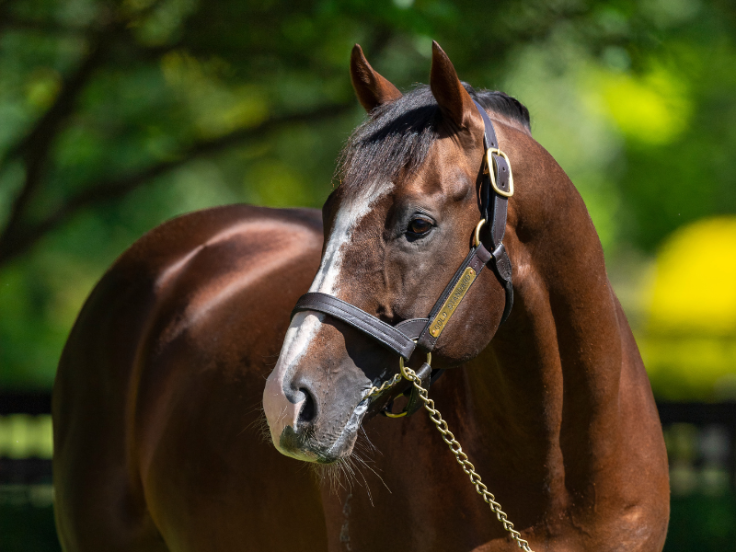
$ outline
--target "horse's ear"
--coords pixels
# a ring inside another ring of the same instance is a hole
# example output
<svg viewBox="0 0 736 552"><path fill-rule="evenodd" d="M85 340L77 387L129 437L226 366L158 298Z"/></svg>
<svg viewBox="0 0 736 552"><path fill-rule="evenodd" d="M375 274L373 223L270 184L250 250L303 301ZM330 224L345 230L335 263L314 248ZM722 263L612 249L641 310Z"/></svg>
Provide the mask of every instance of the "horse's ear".
<svg viewBox="0 0 736 552"><path fill-rule="evenodd" d="M351 55L350 70L352 83L359 101L366 111L370 112L376 107L396 100L402 96L401 92L391 83L372 68L366 59L359 44L355 44Z"/></svg>
<svg viewBox="0 0 736 552"><path fill-rule="evenodd" d="M461 83L449 58L436 41L433 41L433 52L430 81L430 88L440 108L441 112L460 128L469 130L483 124L470 95Z"/></svg>

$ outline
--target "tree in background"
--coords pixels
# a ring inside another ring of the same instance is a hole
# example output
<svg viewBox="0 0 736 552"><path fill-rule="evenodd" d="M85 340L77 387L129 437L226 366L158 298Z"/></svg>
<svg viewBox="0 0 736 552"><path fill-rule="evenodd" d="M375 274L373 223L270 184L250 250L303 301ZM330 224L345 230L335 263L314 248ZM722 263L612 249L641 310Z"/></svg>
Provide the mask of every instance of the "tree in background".
<svg viewBox="0 0 736 552"><path fill-rule="evenodd" d="M736 211L733 152L736 148L735 12L725 3L678 0L599 2L567 0L494 3L440 0L259 2L174 0L96 1L92 0L0 0L0 386L50 386L62 344L86 295L107 265L141 234L167 218L197 208L239 201L275 206L298 205L319 206L326 197L341 144L363 115L354 99L347 72L350 48L359 41L373 64L401 88L427 80L431 39L437 39L450 54L462 78L477 87L504 89L530 107L534 135L562 163L585 198L613 266L634 267L620 279L628 281L668 234L683 224L714 213L725 214ZM622 284L620 294L634 319L640 302Z"/></svg>

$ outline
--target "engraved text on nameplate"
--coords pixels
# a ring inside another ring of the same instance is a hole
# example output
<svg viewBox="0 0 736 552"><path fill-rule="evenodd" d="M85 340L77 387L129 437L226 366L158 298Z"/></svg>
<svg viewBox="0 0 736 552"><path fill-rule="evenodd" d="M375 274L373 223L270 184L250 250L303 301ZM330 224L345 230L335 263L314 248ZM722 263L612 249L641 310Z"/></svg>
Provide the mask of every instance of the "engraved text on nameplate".
<svg viewBox="0 0 736 552"><path fill-rule="evenodd" d="M438 338L445 326L467 292L477 275L475 270L471 267L467 267L453 289L440 309L431 326L429 332L434 338Z"/></svg>

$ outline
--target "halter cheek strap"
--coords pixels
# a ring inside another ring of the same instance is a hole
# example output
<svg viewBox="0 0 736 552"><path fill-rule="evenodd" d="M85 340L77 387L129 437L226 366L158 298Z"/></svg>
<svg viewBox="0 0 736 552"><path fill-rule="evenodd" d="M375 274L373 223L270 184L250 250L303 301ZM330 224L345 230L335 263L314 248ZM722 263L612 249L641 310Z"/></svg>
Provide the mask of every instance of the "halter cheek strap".
<svg viewBox="0 0 736 552"><path fill-rule="evenodd" d="M291 315L305 311L315 311L330 315L361 331L408 361L417 346L430 353L453 314L486 264L490 265L505 290L505 304L501 324L508 318L513 304L512 270L510 260L502 242L507 218L508 199L514 194L513 178L508 158L498 147L498 141L491 121L486 112L478 103L474 102L484 122L484 168L479 193L481 220L476 229L475 243L426 318L409 319L392 326L348 303L330 295L312 291L300 297Z"/></svg>
<svg viewBox="0 0 736 552"><path fill-rule="evenodd" d="M510 314L513 304L512 265L503 243L507 218L508 201L514 192L513 176L508 157L499 149L498 142L493 125L485 110L475 100L474 102L484 122L484 146L486 153L484 176L484 181L480 191L482 216L486 221L491 220L490 235L492 246L492 269L505 289L505 305L501 321L502 325Z"/></svg>

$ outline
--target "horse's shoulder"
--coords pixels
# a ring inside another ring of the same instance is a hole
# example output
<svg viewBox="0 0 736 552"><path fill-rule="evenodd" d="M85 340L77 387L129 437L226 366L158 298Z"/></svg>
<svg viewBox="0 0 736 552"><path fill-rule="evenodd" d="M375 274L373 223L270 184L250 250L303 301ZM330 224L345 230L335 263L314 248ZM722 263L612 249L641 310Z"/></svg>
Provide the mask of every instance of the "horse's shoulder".
<svg viewBox="0 0 736 552"><path fill-rule="evenodd" d="M127 377L139 347L155 330L151 320L158 320L162 327L168 327L168 320L177 320L185 326L205 312L215 315L227 305L236 310L249 298L270 299L262 302L276 313L283 313L288 323L288 312L300 294L306 291L319 263L322 240L321 217L319 211L306 209L271 209L241 205L232 205L189 213L170 220L148 232L127 249L105 273L86 300L66 345L60 368L65 378L104 373L106 378ZM97 343L94 354L89 353L89 343ZM110 363L119 365L119 369L105 368ZM119 354L111 355L108 350L119 350Z"/></svg>

